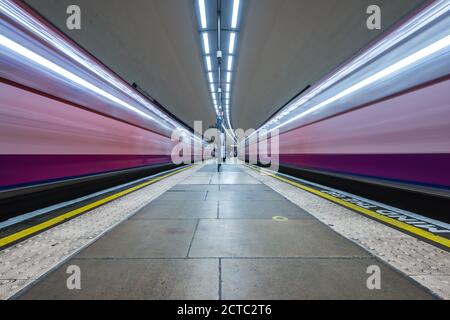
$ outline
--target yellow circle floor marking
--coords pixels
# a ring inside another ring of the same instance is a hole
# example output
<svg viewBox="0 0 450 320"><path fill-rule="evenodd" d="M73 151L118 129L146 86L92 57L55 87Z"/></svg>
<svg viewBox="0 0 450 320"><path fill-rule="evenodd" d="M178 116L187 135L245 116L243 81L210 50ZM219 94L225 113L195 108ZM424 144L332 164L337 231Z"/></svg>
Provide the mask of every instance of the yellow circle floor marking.
<svg viewBox="0 0 450 320"><path fill-rule="evenodd" d="M275 216L272 218L274 221L281 222L285 222L289 220L288 218L281 216Z"/></svg>

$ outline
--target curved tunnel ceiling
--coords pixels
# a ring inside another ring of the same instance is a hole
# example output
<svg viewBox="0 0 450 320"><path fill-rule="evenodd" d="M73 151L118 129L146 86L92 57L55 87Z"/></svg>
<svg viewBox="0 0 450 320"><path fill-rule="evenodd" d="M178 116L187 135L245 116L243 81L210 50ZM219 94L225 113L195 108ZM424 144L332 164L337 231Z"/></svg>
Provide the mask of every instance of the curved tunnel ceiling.
<svg viewBox="0 0 450 320"><path fill-rule="evenodd" d="M417 0L244 0L243 12L235 79L231 100L232 110L231 114L233 127L246 129L258 127L290 99L309 84L313 84L379 35L394 23L425 1ZM40 0L25 0L29 5L130 83L137 83L176 116L192 126L194 120L202 120L207 127L215 122L214 109L211 104L207 79L202 70L201 51L196 22L194 0ZM82 29L75 31L66 30L66 8L72 4L78 4L82 10ZM369 31L366 26L366 8L373 3L382 8L382 30Z"/></svg>

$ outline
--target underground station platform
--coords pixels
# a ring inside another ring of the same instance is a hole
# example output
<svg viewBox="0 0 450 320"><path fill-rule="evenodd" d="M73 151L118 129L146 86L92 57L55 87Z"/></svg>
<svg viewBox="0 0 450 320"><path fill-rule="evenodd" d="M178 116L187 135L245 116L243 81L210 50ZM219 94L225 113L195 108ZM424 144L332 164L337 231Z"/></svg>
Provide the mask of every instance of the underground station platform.
<svg viewBox="0 0 450 320"><path fill-rule="evenodd" d="M393 308L403 314L421 309L430 312L450 299L450 0L130 0L0 0L0 301L21 316L23 311L64 316L43 304L57 300L59 304L100 303L95 300L109 300L109 306L95 310L135 311L121 303L141 304L147 317L161 311L164 316L178 319L229 318L281 318L283 310L301 318L309 305L316 317L323 311L360 316L379 311L381 318L391 314L378 300L395 300ZM370 305L361 312L354 311L354 299ZM88 309L71 306L64 310L86 314ZM19 308L17 304L38 302L39 307ZM434 303L432 307L415 305L418 300Z"/></svg>
<svg viewBox="0 0 450 320"><path fill-rule="evenodd" d="M123 299L218 300L341 299L437 299L448 296L448 262L450 258L448 252L362 215L242 164L224 164L218 173L216 164L193 166L79 216L0 252L0 267L2 292L15 299ZM80 290L70 290L71 268L77 268L81 275ZM318 211L334 217L333 223L322 220ZM426 255L442 262L437 268L425 259ZM380 274L380 284L369 279L374 270Z"/></svg>

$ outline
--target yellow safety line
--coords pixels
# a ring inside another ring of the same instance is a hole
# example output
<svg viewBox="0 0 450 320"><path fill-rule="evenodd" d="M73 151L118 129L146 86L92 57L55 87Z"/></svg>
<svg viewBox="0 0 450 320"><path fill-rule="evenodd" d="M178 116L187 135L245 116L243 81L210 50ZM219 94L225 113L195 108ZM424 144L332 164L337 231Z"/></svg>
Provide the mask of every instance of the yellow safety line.
<svg viewBox="0 0 450 320"><path fill-rule="evenodd" d="M130 188L109 196L79 208L73 210L49 220L29 228L23 230L8 236L0 239L0 248L24 238L33 234L39 232L62 222L65 220L70 219L74 217L112 201L124 196L144 187L181 172L186 170L191 167L187 167L170 173Z"/></svg>
<svg viewBox="0 0 450 320"><path fill-rule="evenodd" d="M309 192L333 202L373 218L409 232L426 239L444 246L450 249L450 239L447 239L424 230L397 220L388 217L346 201L332 196L304 185L276 175L266 170L262 169L262 171L266 174L277 179ZM257 169L253 167L246 164L246 166L256 171L261 168Z"/></svg>

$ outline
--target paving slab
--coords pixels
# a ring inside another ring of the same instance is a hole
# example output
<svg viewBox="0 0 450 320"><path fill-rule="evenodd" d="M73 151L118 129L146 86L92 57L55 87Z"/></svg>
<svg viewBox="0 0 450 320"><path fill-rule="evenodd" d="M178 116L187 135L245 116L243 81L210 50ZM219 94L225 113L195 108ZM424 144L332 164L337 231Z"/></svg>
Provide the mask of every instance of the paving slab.
<svg viewBox="0 0 450 320"><path fill-rule="evenodd" d="M294 204L286 200L266 200L236 201L221 201L219 203L219 218L224 219L271 219L279 216L291 219L316 219L305 211Z"/></svg>
<svg viewBox="0 0 450 320"><path fill-rule="evenodd" d="M203 201L201 200L205 200L207 195L207 191L168 191L159 197L157 200L164 201L172 201L189 200L193 201L198 200Z"/></svg>
<svg viewBox="0 0 450 320"><path fill-rule="evenodd" d="M368 257L368 253L353 243L334 232L326 226L315 220L291 220L284 222L269 220L206 220L200 220L190 251L190 257L356 257Z"/></svg>
<svg viewBox="0 0 450 320"><path fill-rule="evenodd" d="M236 165L222 164L220 170L221 174L223 172L242 172L242 170L237 166ZM207 172L214 173L219 172L217 166L217 164L210 164L212 165L207 165L197 171L198 172Z"/></svg>
<svg viewBox="0 0 450 320"><path fill-rule="evenodd" d="M174 300L218 299L218 284L219 275L218 260L214 259L152 259L137 260L133 259L115 260L74 259L48 276L22 295L19 299L30 300L38 300L49 299L53 300L84 299L94 299L99 300L110 299L117 300L130 299L163 300L167 299ZM68 290L66 284L68 275L66 271L68 265L75 265L81 268L81 290Z"/></svg>
<svg viewBox="0 0 450 320"><path fill-rule="evenodd" d="M182 185L186 185L184 184L191 185L199 184L203 185L206 184L210 184L212 177L208 176L196 176L198 177L193 177L180 182L179 184Z"/></svg>
<svg viewBox="0 0 450 320"><path fill-rule="evenodd" d="M186 257L197 222L196 220L128 220L98 240L80 253L77 257L88 258L163 258Z"/></svg>
<svg viewBox="0 0 450 320"><path fill-rule="evenodd" d="M218 201L156 201L149 204L143 208L135 215L130 219L185 219L216 218L218 213Z"/></svg>
<svg viewBox="0 0 450 320"><path fill-rule="evenodd" d="M245 173L235 172L226 172L224 173L220 173L213 176L210 183L213 184L232 184L230 185L239 184L262 184L258 180Z"/></svg>
<svg viewBox="0 0 450 320"><path fill-rule="evenodd" d="M404 276L388 267L375 258L367 259L223 259L221 263L222 277L222 299L244 300L249 299L265 300L276 299L291 299L295 300L316 299L370 299L434 299L432 295L412 282ZM369 266L379 266L381 290L369 290L367 286L368 276L372 276L366 272Z"/></svg>
<svg viewBox="0 0 450 320"><path fill-rule="evenodd" d="M183 185L179 185L175 186L168 191L220 191L220 185L208 184L204 185L198 184L187 184Z"/></svg>
<svg viewBox="0 0 450 320"><path fill-rule="evenodd" d="M240 168L234 165L222 165L220 171L221 172L243 172Z"/></svg>
<svg viewBox="0 0 450 320"><path fill-rule="evenodd" d="M190 176L192 177L190 178L203 178L208 177L210 178L216 175L218 173L216 172L196 172ZM191 179L186 179L189 180Z"/></svg>
<svg viewBox="0 0 450 320"><path fill-rule="evenodd" d="M271 191L273 190L269 187L263 184L255 184L239 185L235 184L237 185L221 185L220 187L220 191Z"/></svg>
<svg viewBox="0 0 450 320"><path fill-rule="evenodd" d="M206 165L202 167L202 168L197 171L198 173L203 172L214 173L218 172L217 164L213 164L209 165Z"/></svg>
<svg viewBox="0 0 450 320"><path fill-rule="evenodd" d="M234 201L238 203L255 200L286 200L281 195L273 191L210 191L207 195L206 200L211 201L215 200L218 201L228 200L229 201Z"/></svg>

